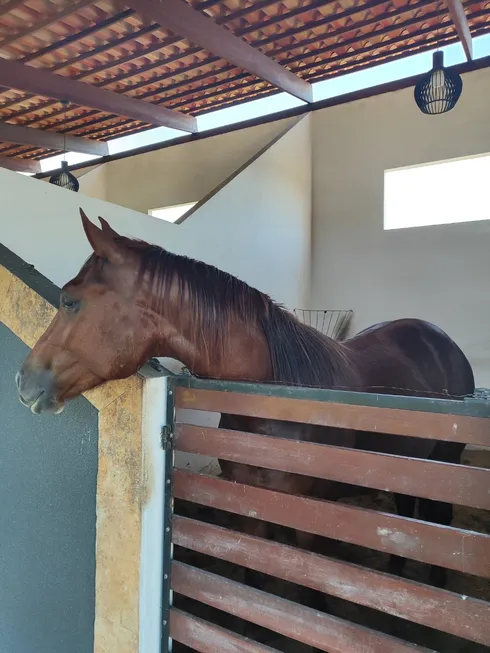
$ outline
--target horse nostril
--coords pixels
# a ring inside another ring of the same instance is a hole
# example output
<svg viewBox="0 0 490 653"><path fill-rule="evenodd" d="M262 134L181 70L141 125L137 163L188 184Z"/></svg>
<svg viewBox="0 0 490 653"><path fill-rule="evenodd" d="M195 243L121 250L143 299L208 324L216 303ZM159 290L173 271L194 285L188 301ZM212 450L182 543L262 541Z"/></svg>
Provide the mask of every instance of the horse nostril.
<svg viewBox="0 0 490 653"><path fill-rule="evenodd" d="M50 376L50 372L43 370L34 370L28 369L27 371L21 368L15 375L15 379L18 395L20 400L24 405L31 406L43 394L51 391L52 387L52 382Z"/></svg>
<svg viewBox="0 0 490 653"><path fill-rule="evenodd" d="M31 409L32 413L36 414L47 413L60 413L64 407L56 398L54 379L51 370L43 368L28 368L24 369L20 369L15 376L18 398L23 405Z"/></svg>

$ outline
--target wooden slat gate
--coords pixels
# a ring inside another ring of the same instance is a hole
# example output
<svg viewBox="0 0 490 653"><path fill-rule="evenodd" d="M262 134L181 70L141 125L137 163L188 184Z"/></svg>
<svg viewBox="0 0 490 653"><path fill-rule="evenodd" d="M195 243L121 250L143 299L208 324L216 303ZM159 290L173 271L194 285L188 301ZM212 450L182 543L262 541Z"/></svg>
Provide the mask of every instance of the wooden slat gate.
<svg viewBox="0 0 490 653"><path fill-rule="evenodd" d="M164 604L162 652L195 650L204 653L273 653L278 650L297 651L330 651L338 653L399 653L411 651L480 652L490 647L490 526L480 514L490 509L490 469L466 464L450 464L213 428L205 428L169 420L165 440L166 449L211 457L389 492L453 503L470 515L469 527L445 526L402 517L393 512L280 493L263 487L253 487L185 469L169 469L166 482L169 516L165 526L178 553L171 559L170 547L165 552ZM186 375L170 378L168 400L169 416L177 409L190 409L386 433L490 447L490 401L483 396L457 401L196 380ZM313 553L276 540L260 538L238 531L231 520L220 522L216 515L248 516L278 526L321 536L376 556L398 555L420 564L441 566L453 572L456 588L470 588L467 593L457 589L438 589L421 580L390 575L376 564L347 561L336 555ZM297 587L301 586L325 594L327 608L318 611L275 592L262 591L238 581L228 569L248 568ZM328 608L331 600L365 611L365 620L340 616ZM259 642L235 626L238 619L263 628ZM227 564L225 574L209 570L209 559ZM170 514L175 502L197 510ZM263 633L282 635L277 650L274 637L268 639ZM380 617L394 620L395 626L383 627ZM209 614L196 608L208 606Z"/></svg>

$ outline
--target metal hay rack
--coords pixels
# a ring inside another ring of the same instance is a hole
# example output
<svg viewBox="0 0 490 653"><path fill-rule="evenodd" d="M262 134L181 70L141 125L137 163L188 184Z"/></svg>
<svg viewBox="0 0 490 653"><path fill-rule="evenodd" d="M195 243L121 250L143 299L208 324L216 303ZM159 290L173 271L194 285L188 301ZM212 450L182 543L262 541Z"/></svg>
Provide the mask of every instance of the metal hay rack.
<svg viewBox="0 0 490 653"><path fill-rule="evenodd" d="M314 328L330 338L337 340L341 340L345 338L346 334L353 315L353 309L346 310L308 309L294 309L294 315L302 322Z"/></svg>

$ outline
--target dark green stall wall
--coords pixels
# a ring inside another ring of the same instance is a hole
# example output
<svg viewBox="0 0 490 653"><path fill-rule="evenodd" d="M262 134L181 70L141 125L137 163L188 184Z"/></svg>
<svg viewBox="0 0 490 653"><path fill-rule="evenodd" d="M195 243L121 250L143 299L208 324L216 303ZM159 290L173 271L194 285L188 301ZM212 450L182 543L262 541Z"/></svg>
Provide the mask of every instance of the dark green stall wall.
<svg viewBox="0 0 490 653"><path fill-rule="evenodd" d="M7 327L0 323L0 649L0 653L92 653L95 609L95 547L98 420L97 411L84 397L71 402L63 413L57 416L35 416L18 402L14 382L15 374L29 350Z"/></svg>

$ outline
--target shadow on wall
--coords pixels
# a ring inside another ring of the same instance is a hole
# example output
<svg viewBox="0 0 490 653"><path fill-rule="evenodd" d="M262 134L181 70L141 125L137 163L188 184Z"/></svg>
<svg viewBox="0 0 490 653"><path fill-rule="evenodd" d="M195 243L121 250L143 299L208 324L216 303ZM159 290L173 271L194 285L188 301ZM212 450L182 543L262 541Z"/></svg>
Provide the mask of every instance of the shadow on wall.
<svg viewBox="0 0 490 653"><path fill-rule="evenodd" d="M200 139L178 145L168 144L155 151L139 154L83 169L74 172L80 181L80 193L97 199L101 199L146 214L149 210L191 202L200 201L225 183L228 178L245 165L260 151L296 122L296 117L247 129L238 130L223 135Z"/></svg>

